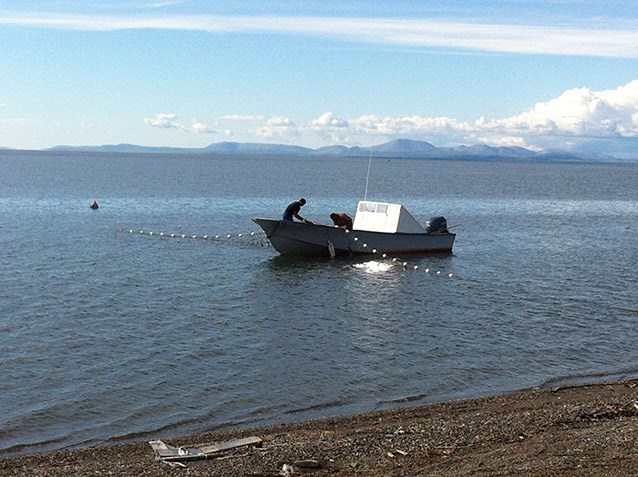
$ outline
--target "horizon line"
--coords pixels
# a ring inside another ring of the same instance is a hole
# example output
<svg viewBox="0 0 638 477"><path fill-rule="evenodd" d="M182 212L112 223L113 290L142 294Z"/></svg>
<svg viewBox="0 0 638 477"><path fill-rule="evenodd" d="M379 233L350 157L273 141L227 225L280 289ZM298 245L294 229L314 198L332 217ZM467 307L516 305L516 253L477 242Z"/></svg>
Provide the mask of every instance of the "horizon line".
<svg viewBox="0 0 638 477"><path fill-rule="evenodd" d="M402 138L392 140L367 146L348 146L340 144L327 145L314 148L297 144L259 142L221 141L198 147L180 146L151 146L132 143L126 143L91 145L74 145L62 144L38 149L6 147L0 146L0 150L8 151L59 152L81 152L87 150L127 147L152 150L159 150L164 149L168 150L199 151L205 152L208 147L226 144L233 145L265 146L302 149L311 153L330 148L343 148L347 150L359 149L364 152L399 141L426 144L441 152L453 152L462 153L456 149L465 148L469 149L481 147L496 151L513 150L521 150L539 156L546 154L564 154L580 158L591 158L595 157L623 162L637 160L638 157L633 158L598 152L576 151L555 148L533 149L520 146L493 146L485 144L459 144L451 146L437 146L425 140ZM403 154L414 155L423 154L427 151L411 152L406 150ZM471 157L487 157L477 155Z"/></svg>

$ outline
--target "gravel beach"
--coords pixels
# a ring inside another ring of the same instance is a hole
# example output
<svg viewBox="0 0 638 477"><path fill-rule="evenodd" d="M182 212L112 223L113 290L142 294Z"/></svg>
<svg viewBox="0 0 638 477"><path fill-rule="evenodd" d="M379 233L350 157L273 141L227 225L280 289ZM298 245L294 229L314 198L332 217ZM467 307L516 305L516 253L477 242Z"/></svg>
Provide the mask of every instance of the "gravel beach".
<svg viewBox="0 0 638 477"><path fill-rule="evenodd" d="M146 441L47 453L0 460L0 475L41 477L56 476L278 476L282 475L333 476L514 476L638 476L638 380L620 382L591 384L552 389L522 391L488 397L257 428L219 431L193 436L162 440L169 445L190 447L251 436L262 438L262 445L237 448L210 459L184 462L184 466L157 461L152 448Z"/></svg>

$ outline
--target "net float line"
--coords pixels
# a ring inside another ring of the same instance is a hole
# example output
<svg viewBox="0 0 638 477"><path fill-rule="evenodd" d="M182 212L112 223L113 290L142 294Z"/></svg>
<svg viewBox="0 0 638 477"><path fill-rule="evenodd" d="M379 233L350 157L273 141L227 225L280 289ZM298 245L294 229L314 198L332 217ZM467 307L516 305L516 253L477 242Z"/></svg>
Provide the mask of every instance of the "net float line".
<svg viewBox="0 0 638 477"><path fill-rule="evenodd" d="M177 233L159 232L146 230L117 228L117 232L130 234L152 236L162 238L187 239L192 240L218 241L222 242L235 241L240 240L246 242L257 241L262 245L270 244L269 243L266 238L266 234L263 232L254 232L254 231L246 233L208 234Z"/></svg>
<svg viewBox="0 0 638 477"><path fill-rule="evenodd" d="M267 239L265 232L254 232L229 234L202 235L194 234L158 232L146 230L128 229L120 228L116 231L123 233L152 236L163 238L175 238L180 239L218 241L223 242L242 240L249 243L252 240L256 241L263 246L270 246L270 242ZM424 268L414 265L397 257L390 257L385 253L380 254L377 249L372 248L371 253L391 262L393 265L397 265L407 270L418 271L422 269L424 273L451 278L455 277L453 273L445 273L440 270L433 270L429 268ZM362 244L363 248L368 248L368 244ZM360 239L354 237L355 242Z"/></svg>
<svg viewBox="0 0 638 477"><path fill-rule="evenodd" d="M422 270L429 275L430 273L437 276L444 276L448 278L453 278L454 274L450 272L447 274L440 270L432 270L429 268L422 268L417 265L412 265L408 262L401 259L397 257L390 257L385 253L381 253L375 248L371 248L369 244L365 243L361 243L361 247L365 250L379 256L384 259L391 260L391 264L396 264L401 266L405 269L410 269L416 271ZM355 242L360 242L360 239L356 235L351 239ZM356 234L356 231L350 231L346 230L346 233Z"/></svg>

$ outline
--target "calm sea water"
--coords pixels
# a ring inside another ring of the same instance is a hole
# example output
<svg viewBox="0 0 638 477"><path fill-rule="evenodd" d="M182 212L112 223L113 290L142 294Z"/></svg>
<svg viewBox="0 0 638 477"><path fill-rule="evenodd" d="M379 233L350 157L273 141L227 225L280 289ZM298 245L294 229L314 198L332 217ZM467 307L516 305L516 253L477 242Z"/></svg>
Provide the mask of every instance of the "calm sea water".
<svg viewBox="0 0 638 477"><path fill-rule="evenodd" d="M250 216L278 216L292 199L307 197L304 215L326 223L331 211L343 210L353 215L356 202L364 196L368 159L223 158L206 156L75 154L0 151L0 410L0 456L131 439L148 439L182 435L227 425L257 425L490 394L537 386L638 376L638 164L555 164L373 159L367 199L402 202L422 223L433 215L445 215L458 234L453 256L398 257L407 267L385 260L286 260L251 232L259 231ZM221 235L219 240L162 238L160 234ZM87 207L94 198L101 204L98 211Z"/></svg>

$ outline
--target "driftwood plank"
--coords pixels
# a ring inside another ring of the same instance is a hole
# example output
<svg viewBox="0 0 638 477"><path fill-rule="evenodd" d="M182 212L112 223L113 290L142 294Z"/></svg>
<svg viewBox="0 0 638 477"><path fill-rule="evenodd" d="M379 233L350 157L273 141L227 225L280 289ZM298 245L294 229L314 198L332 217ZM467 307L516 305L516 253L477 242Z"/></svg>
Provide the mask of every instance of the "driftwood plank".
<svg viewBox="0 0 638 477"><path fill-rule="evenodd" d="M165 443L160 440L155 440L153 441L149 441L149 443L158 457L162 458L161 457L173 455L177 449L171 446L166 445Z"/></svg>
<svg viewBox="0 0 638 477"><path fill-rule="evenodd" d="M201 448L192 447L188 448L170 446L160 440L148 441L156 454L157 459L165 461L176 461L202 459L212 456L213 454L249 445L256 445L261 444L262 440L258 437L253 436L245 438L232 440L214 444L202 446Z"/></svg>
<svg viewBox="0 0 638 477"><path fill-rule="evenodd" d="M262 439L255 436L244 438L227 441L211 445L203 446L201 447L201 451L207 454L211 454L249 445L258 445L262 443Z"/></svg>
<svg viewBox="0 0 638 477"><path fill-rule="evenodd" d="M180 460L187 460L202 459L206 458L206 454L202 452L202 450L198 448L179 448L172 446L166 444L160 440L149 441L149 443L157 455L157 458L165 461Z"/></svg>

